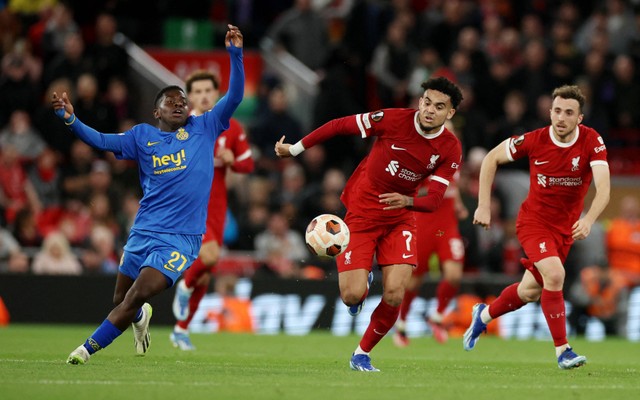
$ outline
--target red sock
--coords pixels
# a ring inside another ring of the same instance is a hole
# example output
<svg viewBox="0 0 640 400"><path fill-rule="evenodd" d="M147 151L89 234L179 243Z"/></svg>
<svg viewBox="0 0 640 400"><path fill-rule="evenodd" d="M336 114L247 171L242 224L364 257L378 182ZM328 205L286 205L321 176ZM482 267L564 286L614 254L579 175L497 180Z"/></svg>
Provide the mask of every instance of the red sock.
<svg viewBox="0 0 640 400"><path fill-rule="evenodd" d="M489 308L489 315L494 319L509 312L517 310L526 304L519 297L517 293L518 282L506 287L501 293L497 299L492 302Z"/></svg>
<svg viewBox="0 0 640 400"><path fill-rule="evenodd" d="M206 285L199 285L194 287L189 302L189 313L187 319L183 321L178 321L177 325L183 329L187 329L189 324L193 318L198 308L199 304L204 296L207 292L208 286Z"/></svg>
<svg viewBox="0 0 640 400"><path fill-rule="evenodd" d="M566 336L566 320L564 299L562 291L550 291L543 288L540 300L541 307L546 320L555 345L557 347L568 343Z"/></svg>
<svg viewBox="0 0 640 400"><path fill-rule="evenodd" d="M456 295L458 291L458 286L454 286L449 282L443 279L439 283L436 291L437 301L437 312L442 315L451 301Z"/></svg>
<svg viewBox="0 0 640 400"><path fill-rule="evenodd" d="M401 306L400 305L399 318L401 320L406 321L406 318L410 309L411 304L418 294L418 290L411 290L413 291L406 290L405 293Z"/></svg>
<svg viewBox="0 0 640 400"><path fill-rule="evenodd" d="M183 274L186 286L189 288L193 288L196 284L198 280L202 275L204 273L210 269L210 267L203 264L203 263L199 257L193 263L189 269Z"/></svg>
<svg viewBox="0 0 640 400"><path fill-rule="evenodd" d="M400 309L400 307L394 307L386 303L382 300L372 314L370 323L365 332L360 342L360 348L366 352L370 352L373 348L388 332L393 326L397 320Z"/></svg>

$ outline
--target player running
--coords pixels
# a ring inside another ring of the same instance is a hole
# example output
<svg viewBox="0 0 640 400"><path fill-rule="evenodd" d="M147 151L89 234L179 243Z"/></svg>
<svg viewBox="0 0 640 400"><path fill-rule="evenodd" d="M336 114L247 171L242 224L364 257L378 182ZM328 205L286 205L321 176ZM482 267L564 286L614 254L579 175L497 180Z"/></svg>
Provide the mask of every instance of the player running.
<svg viewBox="0 0 640 400"><path fill-rule="evenodd" d="M458 86L443 77L427 80L421 86L424 90L417 109L386 109L331 120L293 145L284 142L284 135L275 145L275 152L280 157L297 156L306 149L339 134L359 135L363 138L376 137L368 156L363 159L348 181L341 198L347 209L345 220L351 232L351 239L346 251L337 257L340 294L351 315L357 315L361 310L372 279L372 264L375 255L382 271L383 295L360 342L349 362L353 370L371 372L379 370L371 365L369 353L394 325L413 267L417 264L416 225L413 211L432 212L439 207L448 186L461 162L461 145L457 138L443 126L445 122L453 117L456 108L463 98ZM431 175L427 196L416 197L420 183Z"/></svg>
<svg viewBox="0 0 640 400"><path fill-rule="evenodd" d="M157 128L147 124L140 124L121 134L103 134L85 125L75 117L73 107L65 93L60 97L53 92L52 104L56 113L80 139L97 149L111 151L119 158L137 160L143 196L120 263L113 300L115 306L95 332L69 355L67 364L85 364L92 354L106 347L126 330L129 325L133 325L135 347L138 354L145 354L150 344L149 324L153 309L146 301L174 285L179 277L197 257L205 230L206 210L213 173L213 154L215 141L222 131L228 129L231 116L242 100L244 89L244 71L242 57L243 36L237 27L230 25L225 37L225 44L231 60L230 88L226 96L218 102L212 111L200 117L188 116L188 100L182 88L175 86L164 87L155 98L153 115L157 122Z"/></svg>
<svg viewBox="0 0 640 400"><path fill-rule="evenodd" d="M426 321L430 328L435 339L440 343L445 343L448 339L448 331L442 324L445 311L458 292L462 276L465 252L464 246L458 226L458 219L465 219L468 215L468 211L461 200L457 184L459 172L457 172L445 193L441 206L432 213L415 213L418 238L420 245L418 249L418 264L414 269L403 299L398 320L395 325L395 331L393 338L394 344L399 347L406 347L410 342L406 332L406 319L413 301L417 296L425 275L429 272L429 263L432 256L436 254L441 268L442 277L436 288L436 297L437 303L436 310L427 317ZM418 195L426 194L427 184L423 184Z"/></svg>
<svg viewBox="0 0 640 400"><path fill-rule="evenodd" d="M189 336L188 327L202 299L208 291L212 271L220 256L227 205L226 175L228 168L237 173L249 173L253 171L254 162L247 137L241 124L231 117L229 128L220 134L214 148L214 174L208 206L206 230L198 257L192 265L184 274L184 279L178 282L173 303L173 314L177 321L169 338L174 346L186 351L195 350ZM199 70L187 77L185 85L192 115L199 116L212 109L220 95L220 82L218 76L209 71Z"/></svg>
<svg viewBox="0 0 640 400"><path fill-rule="evenodd" d="M522 204L516 223L517 236L528 258L521 260L526 269L522 280L507 287L492 304L475 304L472 314L472 322L463 337L463 348L468 351L474 348L481 334L491 320L522 307L527 303L540 300L540 304L554 342L558 366L562 369L580 367L586 363L587 357L575 354L567 341L565 307L563 293L565 273L563 265L573 241L585 239L589 235L592 225L607 205L610 194L610 179L606 147L600 135L593 129L581 124L585 99L578 86L565 86L553 90L550 113L551 125L505 141L490 151L484 159L480 170L478 207L474 215L474 224L479 224L487 230L490 226L490 203L491 189L498 165L528 157L530 169L530 190L528 196ZM584 203L584 199L592 179L595 184L596 194L587 213L581 218Z"/></svg>

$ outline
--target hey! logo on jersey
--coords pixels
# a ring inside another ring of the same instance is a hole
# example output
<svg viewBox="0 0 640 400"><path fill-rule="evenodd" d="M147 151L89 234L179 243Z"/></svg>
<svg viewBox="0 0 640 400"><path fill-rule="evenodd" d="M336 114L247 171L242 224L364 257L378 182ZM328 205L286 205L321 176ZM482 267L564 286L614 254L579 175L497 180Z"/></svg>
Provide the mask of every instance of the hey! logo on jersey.
<svg viewBox="0 0 640 400"><path fill-rule="evenodd" d="M173 154L160 156L153 155L152 157L154 172L155 176L156 175L182 170L186 168L184 162L186 158L185 150L183 149ZM158 170L157 168L163 168Z"/></svg>

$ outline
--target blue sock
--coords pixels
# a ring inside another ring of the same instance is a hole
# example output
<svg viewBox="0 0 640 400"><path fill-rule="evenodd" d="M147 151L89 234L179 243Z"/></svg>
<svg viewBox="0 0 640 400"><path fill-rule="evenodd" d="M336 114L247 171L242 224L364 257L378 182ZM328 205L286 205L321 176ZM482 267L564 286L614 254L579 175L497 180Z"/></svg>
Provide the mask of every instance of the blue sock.
<svg viewBox="0 0 640 400"><path fill-rule="evenodd" d="M123 333L108 320L106 318L103 322L89 338L88 338L84 344L84 346L90 354L93 354L99 350L106 347L113 342L116 338Z"/></svg>
<svg viewBox="0 0 640 400"><path fill-rule="evenodd" d="M140 321L143 315L143 313L142 308L139 308L135 317L133 321L135 323Z"/></svg>

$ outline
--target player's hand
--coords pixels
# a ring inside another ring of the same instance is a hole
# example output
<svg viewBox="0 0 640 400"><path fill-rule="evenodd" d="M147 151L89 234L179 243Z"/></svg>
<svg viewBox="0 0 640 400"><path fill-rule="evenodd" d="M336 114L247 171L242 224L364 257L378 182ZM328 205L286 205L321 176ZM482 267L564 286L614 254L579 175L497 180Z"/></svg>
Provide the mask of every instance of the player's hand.
<svg viewBox="0 0 640 400"><path fill-rule="evenodd" d="M593 223L583 218L577 221L572 227L572 238L575 240L582 240L586 238L590 233L592 224Z"/></svg>
<svg viewBox="0 0 640 400"><path fill-rule="evenodd" d="M243 36L238 27L228 24L229 29L226 34L225 39L225 45L227 48L232 45L238 48L243 48Z"/></svg>
<svg viewBox="0 0 640 400"><path fill-rule="evenodd" d="M411 197L407 196L397 193L385 193L379 195L379 202L382 204L388 205L382 209L384 210L393 210L413 206L413 200Z"/></svg>
<svg viewBox="0 0 640 400"><path fill-rule="evenodd" d="M219 159L221 163L221 165L225 166L229 166L233 164L235 157L233 153L230 149L224 148L220 148L217 152L215 158Z"/></svg>
<svg viewBox="0 0 640 400"><path fill-rule="evenodd" d="M474 214L473 224L477 225L481 225L487 231L490 227L491 216L489 208L478 207Z"/></svg>
<svg viewBox="0 0 640 400"><path fill-rule="evenodd" d="M53 92L51 102L53 109L57 116L64 120L66 120L72 116L74 112L74 109L68 98L67 93L63 92L61 97L58 96L57 92Z"/></svg>
<svg viewBox="0 0 640 400"><path fill-rule="evenodd" d="M279 141L275 143L275 152L278 157L283 158L291 157L291 153L290 153L289 149L292 145L288 143L284 143L284 140L285 136L283 135Z"/></svg>

